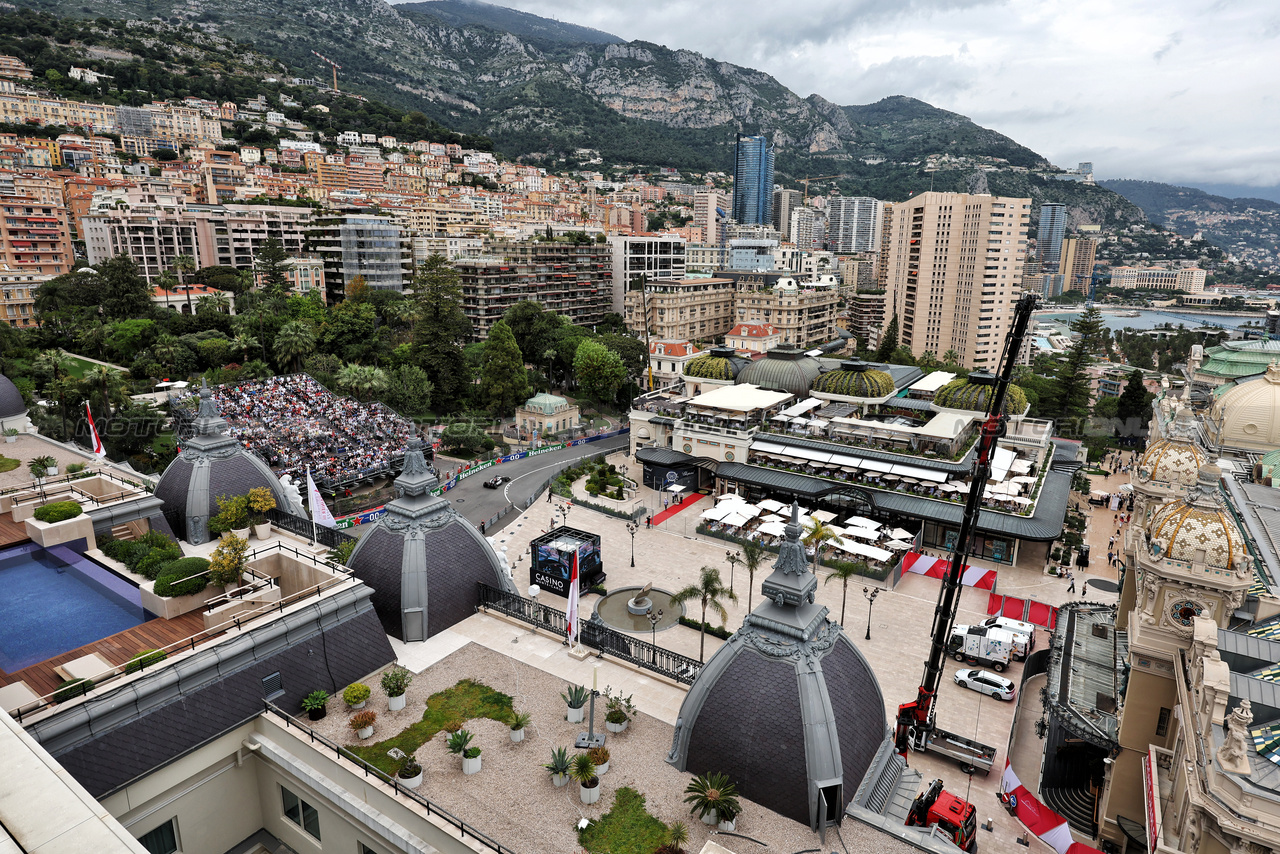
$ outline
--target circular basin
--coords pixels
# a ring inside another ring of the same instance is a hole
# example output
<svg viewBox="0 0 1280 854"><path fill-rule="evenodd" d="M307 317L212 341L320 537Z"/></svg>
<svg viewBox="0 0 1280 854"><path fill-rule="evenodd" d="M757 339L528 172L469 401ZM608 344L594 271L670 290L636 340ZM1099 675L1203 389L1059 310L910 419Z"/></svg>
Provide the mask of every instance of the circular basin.
<svg viewBox="0 0 1280 854"><path fill-rule="evenodd" d="M596 604L595 611L606 625L619 630L629 632L651 632L654 627L645 613L636 614L632 612L643 588L631 587L613 590ZM655 616L659 610L663 612L656 625L656 629L660 631L675 625L684 612L683 606L672 602L670 593L656 589L649 589L645 595L651 604L652 610Z"/></svg>

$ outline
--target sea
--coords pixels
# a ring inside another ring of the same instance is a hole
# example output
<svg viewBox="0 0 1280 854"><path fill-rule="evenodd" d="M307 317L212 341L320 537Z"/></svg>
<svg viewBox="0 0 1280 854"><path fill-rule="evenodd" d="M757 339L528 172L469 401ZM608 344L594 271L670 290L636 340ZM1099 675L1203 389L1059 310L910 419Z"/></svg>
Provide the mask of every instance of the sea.
<svg viewBox="0 0 1280 854"><path fill-rule="evenodd" d="M1140 317L1120 317L1120 311L1132 311L1132 309L1114 311L1102 311L1105 326L1114 331L1125 329L1150 330L1163 325L1183 326L1189 329L1205 326L1234 330L1238 328L1247 329L1244 324L1251 322L1257 327L1265 321L1265 311L1250 315L1222 315L1161 309L1140 310ZM1068 311L1034 315L1034 322L1058 324L1064 329L1082 313L1082 309L1075 312Z"/></svg>

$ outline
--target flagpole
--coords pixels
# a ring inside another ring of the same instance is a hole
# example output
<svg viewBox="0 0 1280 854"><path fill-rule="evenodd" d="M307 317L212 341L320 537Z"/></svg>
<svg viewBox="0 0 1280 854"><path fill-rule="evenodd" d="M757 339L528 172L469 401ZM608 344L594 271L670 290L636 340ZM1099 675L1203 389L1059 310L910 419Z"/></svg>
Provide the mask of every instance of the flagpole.
<svg viewBox="0 0 1280 854"><path fill-rule="evenodd" d="M312 533L311 538L313 545L317 542L317 534L315 518L315 508L309 505L308 509L311 520ZM312 483L309 466L306 468L308 487ZM309 494L308 499L308 504L311 505L314 500L314 494Z"/></svg>

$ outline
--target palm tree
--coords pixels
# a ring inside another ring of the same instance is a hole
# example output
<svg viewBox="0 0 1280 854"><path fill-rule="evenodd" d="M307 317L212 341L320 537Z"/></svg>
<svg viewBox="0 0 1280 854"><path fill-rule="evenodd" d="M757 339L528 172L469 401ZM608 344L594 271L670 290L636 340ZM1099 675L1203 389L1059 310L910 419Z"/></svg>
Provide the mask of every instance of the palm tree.
<svg viewBox="0 0 1280 854"><path fill-rule="evenodd" d="M806 525L802 541L806 547L814 548L815 561L816 565L821 566L822 551L831 543L841 538L831 525L826 524L815 518L810 518Z"/></svg>
<svg viewBox="0 0 1280 854"><path fill-rule="evenodd" d="M752 609L752 602L754 583L754 574L760 567L766 553L762 545L754 540L746 540L741 547L741 552L744 565L749 574L748 595L748 614Z"/></svg>
<svg viewBox="0 0 1280 854"><path fill-rule="evenodd" d="M842 583L842 604L840 622L842 628L845 615L845 609L848 583L851 578L860 575L865 575L868 570L867 564L863 562L849 563L842 562L834 568L826 578L824 583L828 583L834 579L839 579Z"/></svg>
<svg viewBox="0 0 1280 854"><path fill-rule="evenodd" d="M944 366L949 367L959 366L961 362L961 356L955 349L950 349L944 353L942 359Z"/></svg>
<svg viewBox="0 0 1280 854"><path fill-rule="evenodd" d="M360 380L360 366L353 363L349 363L342 366L337 373L335 377L335 382L339 388L344 390L354 395L355 391L359 386Z"/></svg>
<svg viewBox="0 0 1280 854"><path fill-rule="evenodd" d="M374 366L360 366L358 370L358 387L363 401L382 392L387 388L388 382L385 371L381 368Z"/></svg>
<svg viewBox="0 0 1280 854"><path fill-rule="evenodd" d="M722 597L736 604L738 600L737 594L723 585L719 569L704 565L701 569L699 584L686 586L671 597L673 603L682 604L687 601L699 600L701 607L699 663L704 660L706 615L709 607L720 617L722 628L726 622L729 614L719 599Z"/></svg>
<svg viewBox="0 0 1280 854"><path fill-rule="evenodd" d="M62 350L51 349L41 352L37 357L37 364L50 371L51 379L46 390L57 396L60 405L62 428L62 436L64 440L69 436L66 425L66 395L75 388L75 381L70 376L70 370L74 363Z"/></svg>
<svg viewBox="0 0 1280 854"><path fill-rule="evenodd" d="M220 291L216 293L204 295L198 298L196 306L197 313L209 312L228 313L230 308L230 298L224 293Z"/></svg>
<svg viewBox="0 0 1280 854"><path fill-rule="evenodd" d="M183 346L173 334L164 333L159 336L151 348L152 356L162 365L173 365L179 357Z"/></svg>
<svg viewBox="0 0 1280 854"><path fill-rule="evenodd" d="M259 347L259 341L255 336L245 333L241 333L236 335L232 342L232 350L241 354L241 363L246 359L249 351Z"/></svg>
<svg viewBox="0 0 1280 854"><path fill-rule="evenodd" d="M282 365L291 365L296 373L302 358L314 351L316 344L315 335L309 323L294 320L286 323L280 328L274 342L275 356Z"/></svg>
<svg viewBox="0 0 1280 854"><path fill-rule="evenodd" d="M183 285L187 285L186 292L188 315L195 314L192 306L191 293L187 276L196 271L197 267L196 262L193 256L184 254L176 257L173 263L173 267L179 276L179 280Z"/></svg>
<svg viewBox="0 0 1280 854"><path fill-rule="evenodd" d="M81 381L87 397L99 393L107 420L111 418L113 414L112 403L119 405L128 397L128 388L123 382L119 373L104 366L95 366L87 371Z"/></svg>
<svg viewBox="0 0 1280 854"><path fill-rule="evenodd" d="M543 353L543 358L547 360L548 368L547 374L548 384L548 391L550 391L553 385L551 371L553 362L558 355L558 352L553 348L549 348Z"/></svg>

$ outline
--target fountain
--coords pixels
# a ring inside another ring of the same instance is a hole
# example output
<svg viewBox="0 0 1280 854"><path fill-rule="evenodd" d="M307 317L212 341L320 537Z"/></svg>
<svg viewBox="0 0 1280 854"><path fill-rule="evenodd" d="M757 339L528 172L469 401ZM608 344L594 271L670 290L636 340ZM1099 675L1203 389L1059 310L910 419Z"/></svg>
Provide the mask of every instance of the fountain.
<svg viewBox="0 0 1280 854"><path fill-rule="evenodd" d="M627 610L633 615L638 616L642 616L646 614L652 609L653 603L649 596L652 589L652 583L647 583L634 598L627 600Z"/></svg>
<svg viewBox="0 0 1280 854"><path fill-rule="evenodd" d="M683 606L672 602L670 592L652 588L652 584L647 584L642 588L621 588L610 593L596 603L595 612L605 624L622 631L635 633L659 631L676 624L684 612Z"/></svg>

